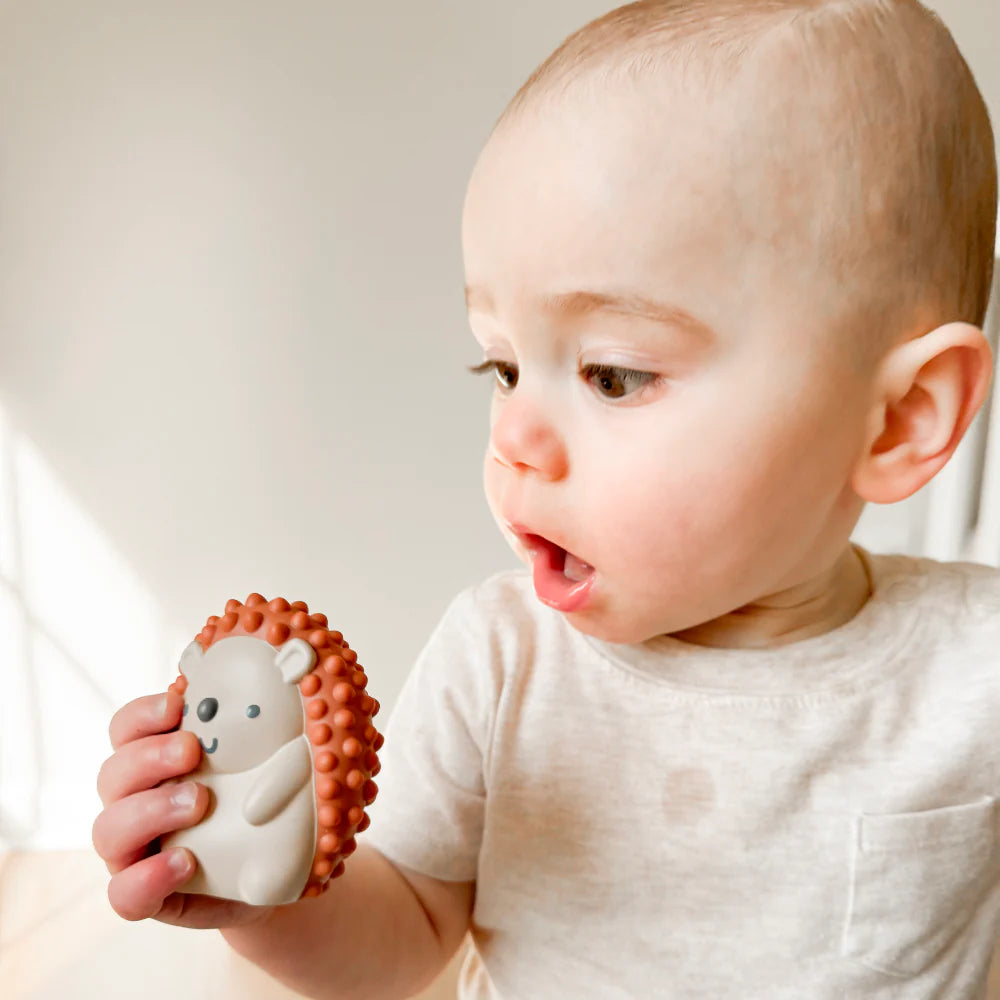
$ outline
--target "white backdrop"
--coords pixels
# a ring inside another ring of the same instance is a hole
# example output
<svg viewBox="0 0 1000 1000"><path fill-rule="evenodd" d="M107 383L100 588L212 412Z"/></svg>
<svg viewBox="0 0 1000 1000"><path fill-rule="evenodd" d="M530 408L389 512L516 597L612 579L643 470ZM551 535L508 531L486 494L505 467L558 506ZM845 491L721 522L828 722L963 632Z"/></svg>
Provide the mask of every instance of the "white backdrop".
<svg viewBox="0 0 1000 1000"><path fill-rule="evenodd" d="M449 598L461 587L513 562L489 521L478 483L489 387L463 372L477 358L464 318L458 222L465 181L492 122L526 75L568 33L609 6L596 0L321 2L317 0L86 0L0 1L0 836L1 846L85 846L98 805L93 786L113 708L169 682L178 653L209 615L254 590L301 600L326 613L358 649L387 712L414 657ZM938 5L970 58L997 117L1000 106L1000 8L977 0L949 0ZM871 530L890 543L917 539L902 511Z"/></svg>

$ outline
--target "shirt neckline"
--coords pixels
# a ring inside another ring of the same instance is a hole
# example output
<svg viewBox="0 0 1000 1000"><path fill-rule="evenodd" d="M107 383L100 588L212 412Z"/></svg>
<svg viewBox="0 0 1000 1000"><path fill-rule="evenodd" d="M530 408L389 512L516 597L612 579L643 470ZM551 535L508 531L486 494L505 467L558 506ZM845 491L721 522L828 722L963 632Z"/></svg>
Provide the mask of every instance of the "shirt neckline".
<svg viewBox="0 0 1000 1000"><path fill-rule="evenodd" d="M873 554L857 544L853 544L871 580L872 594L855 616L833 630L775 648L749 649L706 647L663 635L635 645L614 644L578 633L600 655L615 666L675 688L700 694L772 698L791 697L865 687L886 679L904 650L920 641L923 630L919 598L927 588L928 576L913 556Z"/></svg>

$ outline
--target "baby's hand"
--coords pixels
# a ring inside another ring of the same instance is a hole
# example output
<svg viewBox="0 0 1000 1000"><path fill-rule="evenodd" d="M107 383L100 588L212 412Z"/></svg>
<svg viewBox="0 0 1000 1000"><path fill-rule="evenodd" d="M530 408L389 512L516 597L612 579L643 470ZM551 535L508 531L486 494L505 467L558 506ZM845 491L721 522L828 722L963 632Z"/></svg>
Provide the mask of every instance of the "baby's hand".
<svg viewBox="0 0 1000 1000"><path fill-rule="evenodd" d="M175 891L193 876L197 863L189 850L179 847L158 853L152 843L165 834L194 825L204 816L209 804L209 790L193 781L169 782L195 769L203 755L197 738L188 731L173 731L180 722L184 698L171 693L140 698L119 709L110 723L110 736L114 754L103 764L96 783L104 808L95 821L92 834L94 846L112 876L107 891L112 908L126 920L154 917L164 922L192 927L221 927L249 923L268 915L270 908Z"/></svg>

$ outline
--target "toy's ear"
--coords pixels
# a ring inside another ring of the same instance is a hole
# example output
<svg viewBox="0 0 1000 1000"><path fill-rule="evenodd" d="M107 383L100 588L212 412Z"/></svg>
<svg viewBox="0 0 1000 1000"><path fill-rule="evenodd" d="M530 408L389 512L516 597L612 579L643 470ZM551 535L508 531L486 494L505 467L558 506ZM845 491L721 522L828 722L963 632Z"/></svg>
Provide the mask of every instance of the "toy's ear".
<svg viewBox="0 0 1000 1000"><path fill-rule="evenodd" d="M281 671L284 681L289 684L296 683L313 668L316 658L315 650L305 640L298 638L288 640L280 649L275 658L275 663Z"/></svg>
<svg viewBox="0 0 1000 1000"><path fill-rule="evenodd" d="M181 655L179 663L179 667L180 671L184 676L190 678L191 670L197 670L205 653L197 640L193 640L185 649Z"/></svg>

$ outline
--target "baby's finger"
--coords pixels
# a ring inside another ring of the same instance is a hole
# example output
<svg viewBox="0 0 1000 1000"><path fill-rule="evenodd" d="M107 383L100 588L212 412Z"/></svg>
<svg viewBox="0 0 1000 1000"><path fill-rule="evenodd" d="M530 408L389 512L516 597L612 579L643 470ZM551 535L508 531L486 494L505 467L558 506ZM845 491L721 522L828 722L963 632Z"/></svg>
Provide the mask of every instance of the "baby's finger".
<svg viewBox="0 0 1000 1000"><path fill-rule="evenodd" d="M95 849L113 875L132 865L137 855L143 854L148 844L167 833L194 825L201 819L209 805L209 791L202 785L189 781L143 791L111 803L95 820L92 831L92 838Z"/></svg>
<svg viewBox="0 0 1000 1000"><path fill-rule="evenodd" d="M126 743L101 765L97 781L97 790L104 806L134 793L155 787L164 780L186 774L194 769L201 760L202 751L197 737L191 732L182 732L158 734Z"/></svg>
<svg viewBox="0 0 1000 1000"><path fill-rule="evenodd" d="M196 862L191 852L183 848L174 848L144 859L113 875L108 886L108 897L113 909L124 919L133 921L156 916L163 906L164 900L190 879L196 869Z"/></svg>
<svg viewBox="0 0 1000 1000"><path fill-rule="evenodd" d="M134 700L117 711L109 724L109 734L112 746L116 750L124 744L146 736L169 731L179 724L184 702L182 696L168 691L168 693L142 697Z"/></svg>

